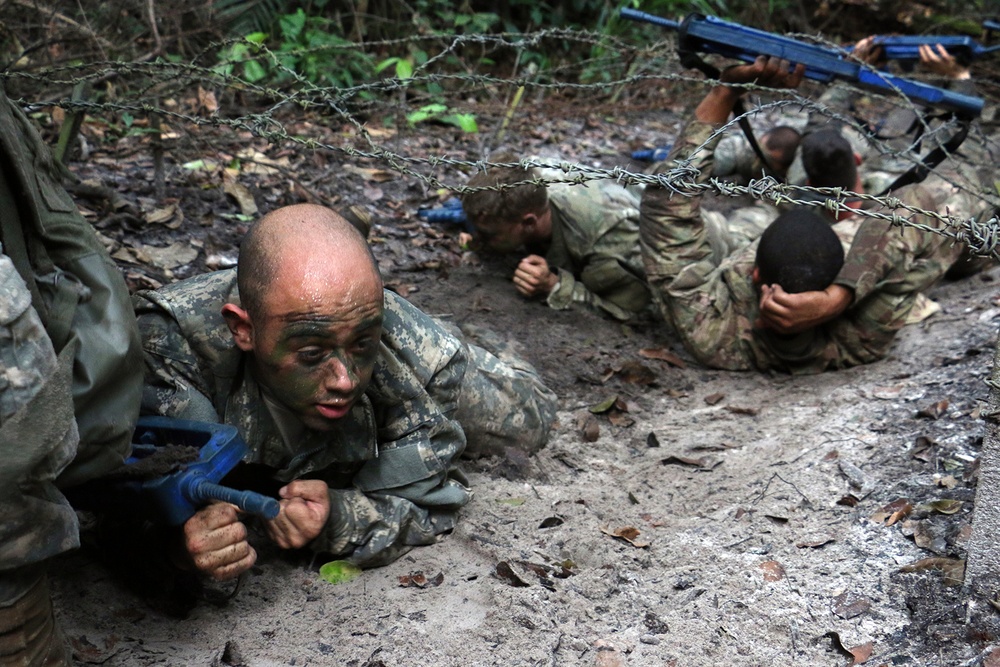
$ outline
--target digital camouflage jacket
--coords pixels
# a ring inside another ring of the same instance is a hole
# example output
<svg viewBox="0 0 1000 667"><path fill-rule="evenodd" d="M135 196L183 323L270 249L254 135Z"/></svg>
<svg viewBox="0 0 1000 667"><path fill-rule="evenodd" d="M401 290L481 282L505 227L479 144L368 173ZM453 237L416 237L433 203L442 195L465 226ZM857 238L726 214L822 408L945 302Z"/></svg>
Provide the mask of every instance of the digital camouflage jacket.
<svg viewBox="0 0 1000 667"><path fill-rule="evenodd" d="M236 347L220 311L225 302L239 303L234 269L195 277L154 291L140 292L133 298L148 365L142 410L147 413L207 421L221 421L237 426L250 449L243 461L265 465L279 482L301 478L323 479L330 487L331 512L326 527L310 546L368 567L387 563L414 546L433 543L438 535L454 527L459 510L472 496L455 464L467 441L455 416L469 360L466 347L419 310L391 292L385 292L384 329L372 380L363 398L334 432L303 431L294 442L285 442L247 363L248 355Z"/></svg>
<svg viewBox="0 0 1000 667"><path fill-rule="evenodd" d="M702 196L682 197L663 187L647 186L641 204L640 233L647 277L662 315L671 323L688 351L705 366L732 370L771 369L795 373L814 373L876 361L885 355L897 331L903 326L919 292L935 284L962 250L945 237L908 226L890 230L886 223L857 216L833 226L848 250L844 268L835 282L854 289L853 305L835 320L795 336L780 336L754 326L758 313L758 293L751 276L756 252L756 241L732 253L714 238L701 215ZM953 215L975 212L974 198L938 178L899 191L900 199L928 210L942 210L945 205ZM673 155L659 167L661 173L674 166L674 158L691 156L690 165L699 169L697 180L704 183L710 176L715 139L693 156L692 151L706 142L715 128L695 120L687 125L674 147ZM918 220L930 226L938 224L931 220Z"/></svg>

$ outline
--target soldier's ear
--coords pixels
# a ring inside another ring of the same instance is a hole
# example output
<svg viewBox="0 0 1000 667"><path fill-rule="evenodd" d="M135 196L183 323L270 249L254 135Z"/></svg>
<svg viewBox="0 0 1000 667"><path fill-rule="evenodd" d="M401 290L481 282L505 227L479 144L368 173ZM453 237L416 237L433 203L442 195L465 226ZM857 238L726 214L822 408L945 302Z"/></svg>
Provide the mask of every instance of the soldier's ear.
<svg viewBox="0 0 1000 667"><path fill-rule="evenodd" d="M222 314L232 335L237 346L245 352L249 352L253 350L253 325L248 313L242 308L231 303L226 303L222 308Z"/></svg>

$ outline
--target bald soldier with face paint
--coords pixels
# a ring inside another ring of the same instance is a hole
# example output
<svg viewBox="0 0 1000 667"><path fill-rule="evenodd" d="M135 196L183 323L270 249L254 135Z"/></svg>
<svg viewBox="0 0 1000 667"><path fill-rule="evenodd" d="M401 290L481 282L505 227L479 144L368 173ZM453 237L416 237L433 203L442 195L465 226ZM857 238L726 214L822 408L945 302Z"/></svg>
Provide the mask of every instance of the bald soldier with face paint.
<svg viewBox="0 0 1000 667"><path fill-rule="evenodd" d="M254 464L280 484L280 515L265 525L268 536L285 550L306 547L369 566L386 564L416 545L430 544L455 525L458 511L471 494L455 464L467 444L477 452L493 452L504 443L533 452L544 444L555 413L555 398L525 362L507 363L479 347L466 344L402 298L383 289L377 266L363 237L334 211L316 205L295 205L272 212L255 224L242 243L237 270L215 272L135 295L135 305L148 363L142 410L147 413L236 425L250 449L243 463ZM257 556L235 507L220 503L204 507L184 525L185 549L194 568L218 580L235 577L253 565Z"/></svg>

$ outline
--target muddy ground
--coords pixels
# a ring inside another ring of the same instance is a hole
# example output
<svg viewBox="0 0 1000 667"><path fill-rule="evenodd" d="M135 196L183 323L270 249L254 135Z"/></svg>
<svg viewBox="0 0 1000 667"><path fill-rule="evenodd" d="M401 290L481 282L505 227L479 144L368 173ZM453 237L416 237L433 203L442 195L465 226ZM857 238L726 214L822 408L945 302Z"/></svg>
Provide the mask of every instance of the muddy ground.
<svg viewBox="0 0 1000 667"><path fill-rule="evenodd" d="M254 144L281 167L238 177L262 210L304 199L362 206L374 215L372 238L388 284L434 315L487 327L516 342L560 396L559 422L546 449L528 460L517 456L465 463L475 494L454 534L344 585L325 583L308 557L279 554L256 532L259 561L238 587L209 587L191 604L166 603L164 590L135 592L119 569L106 567L93 547L62 557L53 575L58 615L81 663L110 665L340 665L374 667L478 665L528 666L907 665L934 667L996 664L1000 625L990 608L968 623L954 565L968 540L989 373L1000 317L997 270L933 290L942 311L903 332L889 359L861 368L804 378L699 369L655 320L624 326L584 312L555 312L518 296L508 279L518 258L491 258L458 247L458 228L419 223L413 211L443 196L413 177L391 173L384 164ZM146 155L107 141L72 170L123 195L127 205L112 206L78 192L84 210L107 237L132 287L147 287L228 263L247 222L234 195L224 194L221 172L201 173L178 166L211 150L237 152L196 137L169 152L166 197L155 199ZM628 150L670 141L679 118L671 109L591 110L578 102L528 109L511 136L513 144L606 166L625 163ZM409 155L446 150L473 160L481 157L483 139L458 135L453 128L430 127L387 137L385 145ZM197 251L194 259L174 265L147 250L172 244ZM438 175L460 184L465 175L453 169ZM662 361L667 350L687 363Z"/></svg>

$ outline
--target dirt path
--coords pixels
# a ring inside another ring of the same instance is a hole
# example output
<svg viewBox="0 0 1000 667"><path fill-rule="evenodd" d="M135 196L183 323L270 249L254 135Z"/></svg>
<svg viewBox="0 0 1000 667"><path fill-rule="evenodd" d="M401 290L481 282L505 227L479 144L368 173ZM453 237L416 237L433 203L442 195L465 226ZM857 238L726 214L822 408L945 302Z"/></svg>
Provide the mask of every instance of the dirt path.
<svg viewBox="0 0 1000 667"><path fill-rule="evenodd" d="M967 629L938 570L900 574L900 567L927 557L961 555L971 510L968 503L951 516L918 511L889 527L870 518L891 501L907 497L913 505L939 498L972 499L968 476L984 426L975 416L985 399L991 349L999 317L994 280L974 279L941 287L934 293L944 310L929 321L906 330L890 360L849 371L799 379L676 368L637 356L637 350L664 344L651 327L622 338L619 326L586 316L553 313L518 298L504 281L474 267L454 270L446 281L424 281L410 297L426 309L514 332L535 331L526 352L563 391L560 424L550 445L529 462L490 460L468 465L476 494L454 535L343 585L325 584L307 562L285 560L262 544L260 562L224 607L201 602L184 621L168 617L121 587L117 579L84 553L65 558L55 580L60 615L84 662L109 665L183 664L408 666L413 665L847 665L852 658L839 647L873 652L868 664L959 665L984 651L991 628ZM577 423L586 410L614 393L626 399L631 426L615 426L602 415L598 440L586 442ZM606 370L631 359L651 367L656 383L642 386L616 378L592 385ZM400 577L420 572L443 581L425 588L400 586ZM936 551L916 546L912 532L937 535ZM943 399L949 404L937 420L916 415ZM474 306L478 292L491 294L491 311ZM938 486L950 474L956 487Z"/></svg>

